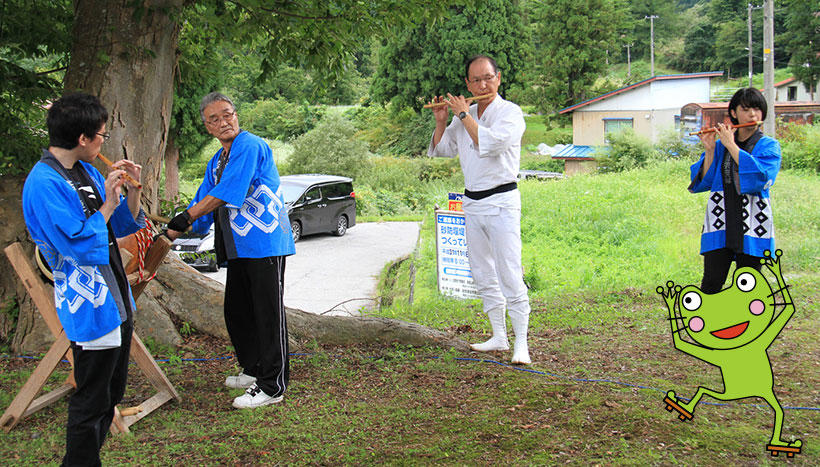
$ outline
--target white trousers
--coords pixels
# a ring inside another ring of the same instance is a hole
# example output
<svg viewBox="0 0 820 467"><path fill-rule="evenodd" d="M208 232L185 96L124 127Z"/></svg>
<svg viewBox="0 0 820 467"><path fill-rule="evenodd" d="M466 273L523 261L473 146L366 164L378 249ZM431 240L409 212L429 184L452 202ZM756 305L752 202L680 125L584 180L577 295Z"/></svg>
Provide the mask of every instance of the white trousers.
<svg viewBox="0 0 820 467"><path fill-rule="evenodd" d="M465 214L467 246L470 266L477 290L483 301L483 308L485 313L498 309L504 310L505 306L511 316L526 317L530 314L530 308L526 285L523 280L523 273L521 259L520 210L501 209L498 215Z"/></svg>

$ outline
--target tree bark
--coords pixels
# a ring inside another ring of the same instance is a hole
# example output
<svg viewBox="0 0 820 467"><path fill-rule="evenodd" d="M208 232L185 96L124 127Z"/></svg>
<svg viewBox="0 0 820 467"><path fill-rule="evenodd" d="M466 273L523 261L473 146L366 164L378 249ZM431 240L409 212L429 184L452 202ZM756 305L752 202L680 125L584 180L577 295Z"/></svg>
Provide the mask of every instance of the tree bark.
<svg viewBox="0 0 820 467"><path fill-rule="evenodd" d="M179 148L176 146L173 134L169 133L168 142L165 151L165 200L175 205L177 201L179 189L179 168L178 164L179 158Z"/></svg>
<svg viewBox="0 0 820 467"><path fill-rule="evenodd" d="M158 182L165 149L172 108L174 71L176 67L179 26L169 14L181 7L182 0L147 0L138 4L130 0L74 0L75 14L70 63L65 78L65 91L83 91L98 96L110 114L107 126L112 138L102 147L107 157L112 160L127 158L143 166L142 175L144 208L158 214Z"/></svg>

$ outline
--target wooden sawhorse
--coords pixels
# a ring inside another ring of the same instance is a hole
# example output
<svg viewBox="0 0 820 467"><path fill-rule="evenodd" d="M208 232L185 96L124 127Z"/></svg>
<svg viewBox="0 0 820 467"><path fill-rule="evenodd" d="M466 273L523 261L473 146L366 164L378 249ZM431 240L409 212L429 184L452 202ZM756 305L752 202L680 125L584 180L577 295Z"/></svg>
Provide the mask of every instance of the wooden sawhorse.
<svg viewBox="0 0 820 467"><path fill-rule="evenodd" d="M72 392L76 387L72 372L63 385L35 399L61 360L66 357L73 366L73 360L69 341L65 335L56 312L53 296L25 253L20 243L15 242L4 250L16 272L56 340L7 409L0 418L0 427L8 432L24 418L48 406ZM131 341L130 355L158 392L135 408L120 410L116 407L111 429L112 433L130 433L129 427L171 399L181 399L175 389L155 361L135 331ZM163 259L170 249L172 243L165 236L159 236L147 253L145 260L150 277L156 270ZM144 289L146 282L131 287L135 300Z"/></svg>

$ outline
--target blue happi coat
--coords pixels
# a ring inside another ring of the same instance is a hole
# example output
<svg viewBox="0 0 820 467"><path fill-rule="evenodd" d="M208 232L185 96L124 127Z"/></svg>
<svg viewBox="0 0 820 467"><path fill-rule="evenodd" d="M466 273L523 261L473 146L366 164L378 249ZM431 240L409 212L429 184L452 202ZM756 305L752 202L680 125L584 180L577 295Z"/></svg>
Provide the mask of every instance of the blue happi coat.
<svg viewBox="0 0 820 467"><path fill-rule="evenodd" d="M122 297L109 264L109 233L103 215L98 211L87 217L78 193L69 181L47 164L40 160L27 177L23 190L23 212L27 228L52 270L54 277L54 295L57 314L69 340L82 342L94 340L116 329L125 319L124 299L130 300L132 310L135 306L129 286L127 299ZM109 221L116 237L124 237L137 231L145 225L143 212L135 220L123 197ZM105 200L104 177L91 165L79 160L95 185L98 192Z"/></svg>
<svg viewBox="0 0 820 467"><path fill-rule="evenodd" d="M263 139L246 131L241 131L232 142L228 161L218 184L216 175L218 162L224 149L219 149L207 165L204 178L189 208L209 195L226 202L231 232L224 232L228 259L293 255L295 251L289 219L280 186L280 179L270 147ZM214 221L214 211L195 220L192 226L194 232L205 235Z"/></svg>
<svg viewBox="0 0 820 467"><path fill-rule="evenodd" d="M765 250L775 251L774 230L771 205L769 195L769 189L773 184L779 171L781 160L780 146L776 139L763 135L755 145L751 154L743 150L739 152L738 174L742 208L743 252L751 256L762 257ZM699 192L710 191L701 238L701 254L726 247L726 219L723 180L721 168L724 157L732 157L719 139L715 148L715 155L711 165L703 179L698 178L706 155L701 156L700 160L691 166L691 192Z"/></svg>

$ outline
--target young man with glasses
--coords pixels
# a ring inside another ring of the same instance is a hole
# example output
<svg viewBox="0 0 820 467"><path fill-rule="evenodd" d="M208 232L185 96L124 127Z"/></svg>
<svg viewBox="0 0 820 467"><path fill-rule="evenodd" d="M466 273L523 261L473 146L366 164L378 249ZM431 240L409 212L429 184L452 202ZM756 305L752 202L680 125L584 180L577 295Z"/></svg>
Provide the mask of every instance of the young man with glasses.
<svg viewBox="0 0 820 467"><path fill-rule="evenodd" d="M53 103L48 112L49 147L31 171L23 187L23 211L28 231L53 271L55 307L66 336L71 342L76 388L69 401L64 465L100 465L99 453L112 421L115 407L121 400L125 390L133 325L132 316L135 305L125 273L116 238L126 236L144 227L144 215L139 206L141 189L127 181L126 174L139 183L141 167L128 160L116 161L108 176L104 177L91 165L107 136L105 129L108 113L95 96L77 93L64 96ZM120 196L124 183L128 189L127 199Z"/></svg>
<svg viewBox="0 0 820 467"><path fill-rule="evenodd" d="M270 147L259 137L240 129L235 107L229 98L219 93L210 93L203 98L200 108L202 118L208 132L219 140L222 146L208 164L204 179L188 209L168 222L169 236L175 239L191 225L195 232L204 234L215 224L215 247L218 263L228 263L224 307L226 326L242 370L238 376L228 376L225 382L227 387L247 389L244 394L234 399L233 406L237 408L253 408L277 403L282 400L289 380L288 334L283 299L285 256L295 254L290 224L280 187L280 180Z"/></svg>
<svg viewBox="0 0 820 467"><path fill-rule="evenodd" d="M530 308L521 262L520 218L521 202L516 182L520 164L520 142L525 129L525 122L520 107L501 98L497 93L501 78L495 61L487 55L477 55L468 60L465 67L467 88L473 96L489 95L470 106L464 96L435 97L434 101L448 104L433 108L436 126L428 151L428 155L450 157L459 155L466 186L463 200L469 261L473 278L492 327L493 335L487 342L470 345L473 350L485 352L509 349L506 328L505 308L509 314L515 335L514 351L511 361L515 364L530 364L527 340L527 333ZM447 121L450 110L455 115L448 126Z"/></svg>

